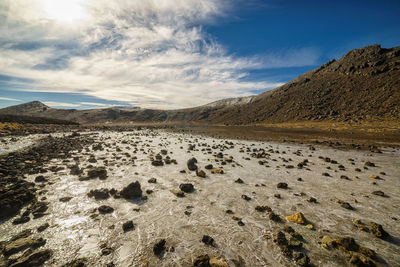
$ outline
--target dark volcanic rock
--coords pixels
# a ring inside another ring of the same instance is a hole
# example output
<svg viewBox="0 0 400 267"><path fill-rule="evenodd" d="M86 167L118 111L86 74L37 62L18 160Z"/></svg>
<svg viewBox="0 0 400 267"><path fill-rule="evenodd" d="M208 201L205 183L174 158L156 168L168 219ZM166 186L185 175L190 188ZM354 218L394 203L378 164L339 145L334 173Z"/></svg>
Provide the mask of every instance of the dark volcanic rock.
<svg viewBox="0 0 400 267"><path fill-rule="evenodd" d="M150 178L148 181L148 183L157 183L157 179L155 178Z"/></svg>
<svg viewBox="0 0 400 267"><path fill-rule="evenodd" d="M113 212L115 210L111 207L106 205L103 205L99 207L98 210L100 214L108 214Z"/></svg>
<svg viewBox="0 0 400 267"><path fill-rule="evenodd" d="M288 188L288 184L283 182L281 182L277 184L277 188L282 189L287 189Z"/></svg>
<svg viewBox="0 0 400 267"><path fill-rule="evenodd" d="M235 183L243 184L244 182L241 178L237 178L239 179L235 180Z"/></svg>
<svg viewBox="0 0 400 267"><path fill-rule="evenodd" d="M211 164L209 164L204 167L204 168L208 170L209 170L213 169L213 165Z"/></svg>
<svg viewBox="0 0 400 267"><path fill-rule="evenodd" d="M122 226L124 232L128 232L129 231L134 230L134 225L132 220L125 222Z"/></svg>
<svg viewBox="0 0 400 267"><path fill-rule="evenodd" d="M153 249L153 253L157 256L161 256L162 253L165 249L166 240L164 239L161 240L154 245Z"/></svg>
<svg viewBox="0 0 400 267"><path fill-rule="evenodd" d="M187 166L190 171L196 171L198 168L196 164L197 163L197 159L196 158L192 158L187 161Z"/></svg>
<svg viewBox="0 0 400 267"><path fill-rule="evenodd" d="M87 193L88 197L93 197L97 200L101 200L108 199L110 197L110 193L108 189L106 189L102 188L104 189L99 189L91 190L88 194Z"/></svg>
<svg viewBox="0 0 400 267"><path fill-rule="evenodd" d="M210 246L214 246L214 239L211 237L207 235L203 235L202 240L203 243Z"/></svg>
<svg viewBox="0 0 400 267"><path fill-rule="evenodd" d="M97 167L89 169L87 173L88 173L88 178L91 179L99 178L100 179L106 179L107 177L107 169L106 171L105 167Z"/></svg>
<svg viewBox="0 0 400 267"><path fill-rule="evenodd" d="M183 183L185 184L180 184L179 187L181 191L182 189L182 191L187 193L191 193L194 191L194 187L193 184L189 183Z"/></svg>
<svg viewBox="0 0 400 267"><path fill-rule="evenodd" d="M142 192L140 184L137 180L136 182L130 184L126 187L121 190L120 194L123 198L128 199L140 198L142 196Z"/></svg>

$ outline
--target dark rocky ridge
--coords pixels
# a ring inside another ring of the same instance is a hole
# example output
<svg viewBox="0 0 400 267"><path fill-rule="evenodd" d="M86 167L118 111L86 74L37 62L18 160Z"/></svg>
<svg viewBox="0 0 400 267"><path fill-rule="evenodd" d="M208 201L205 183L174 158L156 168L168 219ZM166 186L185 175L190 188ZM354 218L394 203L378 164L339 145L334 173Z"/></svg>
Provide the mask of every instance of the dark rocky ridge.
<svg viewBox="0 0 400 267"><path fill-rule="evenodd" d="M317 121L349 121L400 120L400 47L385 49L378 45L371 45L363 48L352 50L339 60L332 60L314 70L308 72L280 87L253 97L222 100L202 106L187 109L173 110L157 110L153 109L131 110L113 108L85 110L65 109L56 109L50 108L37 101L1 109L0 114L15 114L64 119L84 123L100 123L108 121L121 123L126 122L186 122L200 122L214 124L244 125L249 124L316 120Z"/></svg>

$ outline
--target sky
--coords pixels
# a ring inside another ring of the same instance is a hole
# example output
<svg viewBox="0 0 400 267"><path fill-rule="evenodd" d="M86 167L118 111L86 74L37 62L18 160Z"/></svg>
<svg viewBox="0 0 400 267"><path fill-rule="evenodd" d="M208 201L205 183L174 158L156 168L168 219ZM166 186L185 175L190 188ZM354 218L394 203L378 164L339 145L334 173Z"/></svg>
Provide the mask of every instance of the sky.
<svg viewBox="0 0 400 267"><path fill-rule="evenodd" d="M142 108L173 109L197 106L225 98L252 95L273 89L334 58L338 59L350 50L377 43L387 48L400 45L400 0L337 0L333 1L289 0L52 0L0 0L0 108L37 100L55 108L71 108L80 109L119 106L138 106Z"/></svg>

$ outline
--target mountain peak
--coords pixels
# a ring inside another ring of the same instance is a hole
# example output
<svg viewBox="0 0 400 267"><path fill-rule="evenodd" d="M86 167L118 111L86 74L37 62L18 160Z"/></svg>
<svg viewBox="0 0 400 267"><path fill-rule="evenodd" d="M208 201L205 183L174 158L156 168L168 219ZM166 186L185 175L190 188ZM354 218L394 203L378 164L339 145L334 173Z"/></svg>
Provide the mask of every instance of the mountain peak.
<svg viewBox="0 0 400 267"><path fill-rule="evenodd" d="M31 102L25 103L8 107L0 110L2 114L23 115L27 115L39 113L43 112L51 108L39 101L33 101Z"/></svg>

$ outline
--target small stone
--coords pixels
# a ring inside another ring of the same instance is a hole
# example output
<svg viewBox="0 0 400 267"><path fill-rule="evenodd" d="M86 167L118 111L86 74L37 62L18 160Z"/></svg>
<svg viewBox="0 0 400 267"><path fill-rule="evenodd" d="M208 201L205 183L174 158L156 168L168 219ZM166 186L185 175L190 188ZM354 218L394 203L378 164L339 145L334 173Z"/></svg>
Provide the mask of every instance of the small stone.
<svg viewBox="0 0 400 267"><path fill-rule="evenodd" d="M203 243L210 246L214 246L214 239L211 237L207 235L203 235L202 240Z"/></svg>
<svg viewBox="0 0 400 267"><path fill-rule="evenodd" d="M41 182L39 183L47 182L47 179L42 175L40 175L35 178L35 182L37 183Z"/></svg>
<svg viewBox="0 0 400 267"><path fill-rule="evenodd" d="M185 193L183 191L179 190L170 190L171 192L172 193L178 197L185 197Z"/></svg>
<svg viewBox="0 0 400 267"><path fill-rule="evenodd" d="M299 212L297 213L296 213L292 215L286 217L287 220L291 222L293 222L299 224L303 224L305 223L305 219L304 215L300 212Z"/></svg>
<svg viewBox="0 0 400 267"><path fill-rule="evenodd" d="M263 212L267 211L270 212L273 210L269 207L267 206L257 206L256 205L255 210L259 212Z"/></svg>
<svg viewBox="0 0 400 267"><path fill-rule="evenodd" d="M150 178L148 181L148 183L157 183L157 179L155 178Z"/></svg>
<svg viewBox="0 0 400 267"><path fill-rule="evenodd" d="M58 200L61 202L68 202L73 198L71 197L63 197Z"/></svg>
<svg viewBox="0 0 400 267"><path fill-rule="evenodd" d="M196 174L197 176L202 178L206 178L206 173L202 170L196 170Z"/></svg>
<svg viewBox="0 0 400 267"><path fill-rule="evenodd" d="M342 207L349 210L353 210L354 208L347 202L344 202L340 203L341 206Z"/></svg>
<svg viewBox="0 0 400 267"><path fill-rule="evenodd" d="M190 193L194 192L194 188L193 184L189 183L184 183L179 185L180 190L181 190L186 193Z"/></svg>
<svg viewBox="0 0 400 267"><path fill-rule="evenodd" d="M45 223L43 224L37 228L38 233L39 232L42 232L48 228L49 227L49 223Z"/></svg>
<svg viewBox="0 0 400 267"><path fill-rule="evenodd" d="M224 174L224 171L221 169L213 169L212 168L211 173L216 174Z"/></svg>
<svg viewBox="0 0 400 267"><path fill-rule="evenodd" d="M252 199L250 197L246 195L242 195L241 198L247 201L250 201Z"/></svg>
<svg viewBox="0 0 400 267"><path fill-rule="evenodd" d="M241 178L237 178L239 179L235 180L235 183L243 184L244 182Z"/></svg>
<svg viewBox="0 0 400 267"><path fill-rule="evenodd" d="M16 225L25 223L29 221L30 221L30 217L28 216L22 216L13 220L12 224Z"/></svg>
<svg viewBox="0 0 400 267"><path fill-rule="evenodd" d="M329 236L327 235L326 235L322 237L321 242L321 246L325 248L325 249L329 249L335 247L336 247L336 241Z"/></svg>
<svg viewBox="0 0 400 267"><path fill-rule="evenodd" d="M205 169L209 170L213 169L213 165L211 164L209 164L205 166Z"/></svg>
<svg viewBox="0 0 400 267"><path fill-rule="evenodd" d="M161 240L154 245L153 250L153 251L156 256L160 256L165 249L166 240L164 239Z"/></svg>
<svg viewBox="0 0 400 267"><path fill-rule="evenodd" d="M288 184L283 182L281 182L277 184L277 188L282 189L287 189L288 188Z"/></svg>
<svg viewBox="0 0 400 267"><path fill-rule="evenodd" d="M98 210L100 214L108 214L113 212L115 210L111 207L106 205L103 205L99 207Z"/></svg>
<svg viewBox="0 0 400 267"><path fill-rule="evenodd" d="M209 265L210 263L211 267L229 267L228 263L227 263L223 257L219 256L220 257L214 257L209 260Z"/></svg>
<svg viewBox="0 0 400 267"><path fill-rule="evenodd" d="M372 193L373 195L382 196L382 197L385 196L384 192L379 190L377 191L373 191Z"/></svg>
<svg viewBox="0 0 400 267"><path fill-rule="evenodd" d="M209 261L210 259L208 255L206 253L205 255L201 255L195 258L194 261L193 266L198 267L210 267Z"/></svg>
<svg viewBox="0 0 400 267"><path fill-rule="evenodd" d="M374 222L371 222L370 225L371 232L377 237L380 238L385 238L389 236L389 234L383 229L382 225L378 224Z"/></svg>
<svg viewBox="0 0 400 267"><path fill-rule="evenodd" d="M128 232L129 231L134 230L134 225L132 220L125 222L122 226L124 232Z"/></svg>
<svg viewBox="0 0 400 267"><path fill-rule="evenodd" d="M317 199L313 197L311 197L307 199L308 202L313 203L317 203Z"/></svg>

